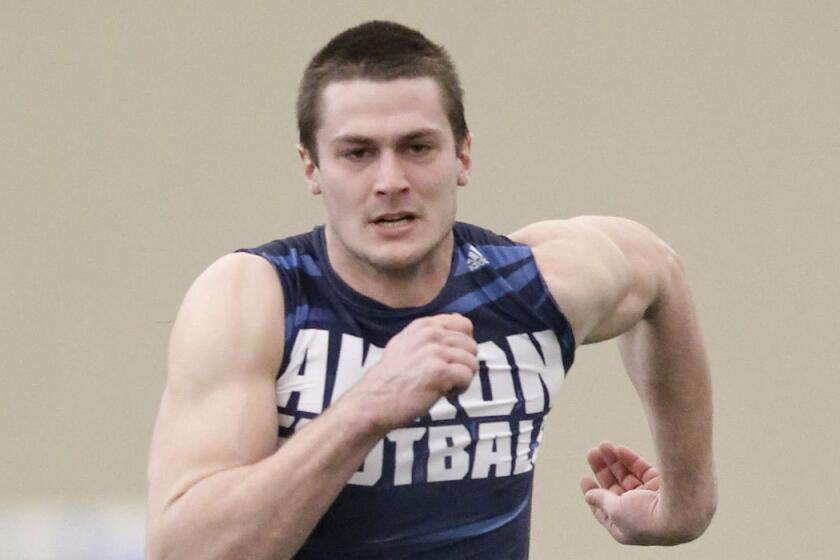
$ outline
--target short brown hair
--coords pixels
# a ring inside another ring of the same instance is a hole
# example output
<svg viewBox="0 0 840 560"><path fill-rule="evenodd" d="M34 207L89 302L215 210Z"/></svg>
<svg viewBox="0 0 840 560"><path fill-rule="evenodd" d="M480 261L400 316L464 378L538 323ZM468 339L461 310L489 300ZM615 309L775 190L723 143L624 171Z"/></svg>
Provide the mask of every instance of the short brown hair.
<svg viewBox="0 0 840 560"><path fill-rule="evenodd" d="M308 151L313 162L318 165L315 133L320 124L320 100L322 91L332 82L362 78L380 81L386 81L402 78L431 77L437 82L441 90L448 118L455 140L456 150L459 150L468 132L464 114L463 93L455 67L444 48L430 41L418 31L393 22L381 21L371 21L349 29L336 36L313 57L303 74L297 101L297 117L300 143Z"/></svg>

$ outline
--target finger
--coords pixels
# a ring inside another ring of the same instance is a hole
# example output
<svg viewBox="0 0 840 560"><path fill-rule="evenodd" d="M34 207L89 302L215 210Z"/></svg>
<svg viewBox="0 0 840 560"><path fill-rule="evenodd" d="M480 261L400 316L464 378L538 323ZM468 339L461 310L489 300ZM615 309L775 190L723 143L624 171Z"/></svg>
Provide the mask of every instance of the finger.
<svg viewBox="0 0 840 560"><path fill-rule="evenodd" d="M611 486L609 489L620 495L625 491L634 489L642 485L642 481L634 475L620 459L614 446L609 442L604 442L598 447L614 478L617 482L616 487Z"/></svg>
<svg viewBox="0 0 840 560"><path fill-rule="evenodd" d="M658 481L659 473L657 469L631 449L619 445L616 449L616 453L619 459L628 469L642 484L645 488L654 490L658 489ZM651 483L655 485L655 489L649 486Z"/></svg>
<svg viewBox="0 0 840 560"><path fill-rule="evenodd" d="M627 474L626 469L618 463L618 460L612 443L608 441L602 441L598 447L591 450L588 457L591 467L602 487L611 491L619 495L625 491L623 481Z"/></svg>
<svg viewBox="0 0 840 560"><path fill-rule="evenodd" d="M628 466L628 467L641 481L646 482L659 475L658 470L651 464L632 450L620 445L617 449L617 453Z"/></svg>
<svg viewBox="0 0 840 560"><path fill-rule="evenodd" d="M599 484L591 477L585 476L580 481L580 487L583 494L585 495L588 491L593 490L600 488Z"/></svg>
<svg viewBox="0 0 840 560"><path fill-rule="evenodd" d="M436 316L443 326L447 329L459 332L472 337L473 333L473 325L471 320L460 314L452 313Z"/></svg>
<svg viewBox="0 0 840 560"><path fill-rule="evenodd" d="M608 519L606 514L599 504L600 500L596 497L598 492L604 490L600 489L592 489L584 494L584 500L599 523L605 526Z"/></svg>
<svg viewBox="0 0 840 560"><path fill-rule="evenodd" d="M603 526L608 528L609 519L605 512L601 510L594 506L590 505L590 509L592 513L598 522Z"/></svg>
<svg viewBox="0 0 840 560"><path fill-rule="evenodd" d="M471 373L470 377L472 377L472 373L476 372L479 368L479 361L477 356L473 353L458 347L450 346L452 347L444 347L441 351L441 355L445 362L449 364L458 364L468 367Z"/></svg>
<svg viewBox="0 0 840 560"><path fill-rule="evenodd" d="M478 346L476 342L472 337L456 331L446 331L442 342L448 346L460 348L476 356L478 351Z"/></svg>
<svg viewBox="0 0 840 560"><path fill-rule="evenodd" d="M467 390L473 379L475 371L463 364L450 364L448 370L447 385L443 393L447 396L456 396L461 394Z"/></svg>
<svg viewBox="0 0 840 560"><path fill-rule="evenodd" d="M589 450L587 456L587 460L592 471L601 487L606 488L610 488L618 486L618 482L615 478L606 461L600 449L596 447Z"/></svg>
<svg viewBox="0 0 840 560"><path fill-rule="evenodd" d="M407 327L418 333L428 344L439 344L460 347L477 354L477 344L471 334L471 324L465 317L450 315L438 315L415 320ZM449 328L458 327L460 320L467 321L468 328Z"/></svg>
<svg viewBox="0 0 840 560"><path fill-rule="evenodd" d="M588 492L585 496L585 500L590 507L593 514L598 521L610 534L617 542L624 544L628 542L625 536L624 532L616 522L615 515L618 511L620 497L604 489L595 489Z"/></svg>
<svg viewBox="0 0 840 560"><path fill-rule="evenodd" d="M584 499L589 506L596 517L603 525L608 526L612 512L615 508L618 496L602 488L597 488L589 491L584 495Z"/></svg>

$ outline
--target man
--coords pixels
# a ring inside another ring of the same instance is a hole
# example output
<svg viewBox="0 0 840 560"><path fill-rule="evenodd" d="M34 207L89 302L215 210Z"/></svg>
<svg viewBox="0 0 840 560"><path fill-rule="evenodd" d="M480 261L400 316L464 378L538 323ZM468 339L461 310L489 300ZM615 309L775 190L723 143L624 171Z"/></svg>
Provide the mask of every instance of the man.
<svg viewBox="0 0 840 560"><path fill-rule="evenodd" d="M618 337L626 367L645 407L661 465L661 473L630 450L604 442L587 457L596 477L581 481L586 503L612 536L624 544L675 544L696 538L707 527L717 503L712 463L710 382L700 333L678 258L663 242L637 223L615 218L587 217L533 224L505 237L455 221L456 190L470 180L470 143L457 76L445 51L415 31L393 23L371 22L339 34L313 58L303 78L298 105L301 161L312 193L323 196L328 222L312 232L220 258L188 290L172 332L168 376L150 453L148 549L151 558L527 558L532 471L544 417L579 345Z"/></svg>

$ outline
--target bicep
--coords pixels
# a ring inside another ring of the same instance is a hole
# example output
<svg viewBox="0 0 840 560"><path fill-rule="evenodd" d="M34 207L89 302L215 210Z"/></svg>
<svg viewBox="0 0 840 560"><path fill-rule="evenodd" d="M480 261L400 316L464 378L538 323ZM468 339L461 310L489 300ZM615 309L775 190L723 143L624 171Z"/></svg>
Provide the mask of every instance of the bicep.
<svg viewBox="0 0 840 560"><path fill-rule="evenodd" d="M151 512L160 512L197 482L218 472L254 463L268 456L275 450L277 441L277 419L273 385L282 350L282 293L272 266L256 256L228 255L207 269L189 290L176 319L170 342L167 386L162 397L149 457L149 504Z"/></svg>

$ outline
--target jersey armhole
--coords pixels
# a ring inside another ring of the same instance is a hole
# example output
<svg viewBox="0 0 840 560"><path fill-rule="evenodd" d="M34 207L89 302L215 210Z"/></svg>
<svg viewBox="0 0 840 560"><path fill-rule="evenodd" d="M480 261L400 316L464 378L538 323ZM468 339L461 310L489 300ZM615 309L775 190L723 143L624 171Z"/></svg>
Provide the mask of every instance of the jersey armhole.
<svg viewBox="0 0 840 560"><path fill-rule="evenodd" d="M551 292L543 274L538 265L532 248L525 244L516 242L504 236L509 241L513 244L526 247L536 269L542 293L536 301L530 302L538 314L542 310L549 311L549 316L542 315L544 320L548 323L557 335L560 342L563 353L564 369L568 372L574 360L577 346L575 336L570 323L562 308Z"/></svg>
<svg viewBox="0 0 840 560"><path fill-rule="evenodd" d="M293 313L289 311L293 308L293 302L291 281L280 267L266 254L256 249L250 249L247 248L234 251L236 253L245 253L257 256L262 258L272 265L279 280L283 297L284 311L284 346L281 361L275 376L275 381L280 377L283 371L287 368L291 349L296 333L294 318Z"/></svg>

